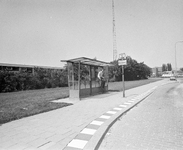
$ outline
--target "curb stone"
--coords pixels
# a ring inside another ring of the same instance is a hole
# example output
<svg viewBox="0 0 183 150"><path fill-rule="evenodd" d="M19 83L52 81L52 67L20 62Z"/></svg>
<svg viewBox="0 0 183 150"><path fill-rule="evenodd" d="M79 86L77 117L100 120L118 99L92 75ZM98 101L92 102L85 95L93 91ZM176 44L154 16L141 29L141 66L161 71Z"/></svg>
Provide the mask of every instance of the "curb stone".
<svg viewBox="0 0 183 150"><path fill-rule="evenodd" d="M82 130L81 131L72 141L70 141L64 149L65 150L97 150L99 147L103 139L112 125L123 115L126 113L141 102L154 92L154 90L158 87L156 86L151 89L133 98L126 98L126 101L110 110L111 111L108 111L99 117L94 120Z"/></svg>

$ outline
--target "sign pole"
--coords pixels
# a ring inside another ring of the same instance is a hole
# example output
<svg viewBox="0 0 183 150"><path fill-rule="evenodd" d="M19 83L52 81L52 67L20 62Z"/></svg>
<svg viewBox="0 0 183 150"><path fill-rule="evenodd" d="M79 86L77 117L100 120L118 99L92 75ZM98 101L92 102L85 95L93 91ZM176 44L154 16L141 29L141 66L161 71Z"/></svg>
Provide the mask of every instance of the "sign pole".
<svg viewBox="0 0 183 150"><path fill-rule="evenodd" d="M123 87L122 85L123 89L123 97L125 97L125 88L124 75L124 66L122 64L122 81Z"/></svg>
<svg viewBox="0 0 183 150"><path fill-rule="evenodd" d="M122 85L123 93L123 97L125 97L125 88L124 75L124 65L127 65L126 54L125 53L121 53L119 56L118 64L122 66Z"/></svg>

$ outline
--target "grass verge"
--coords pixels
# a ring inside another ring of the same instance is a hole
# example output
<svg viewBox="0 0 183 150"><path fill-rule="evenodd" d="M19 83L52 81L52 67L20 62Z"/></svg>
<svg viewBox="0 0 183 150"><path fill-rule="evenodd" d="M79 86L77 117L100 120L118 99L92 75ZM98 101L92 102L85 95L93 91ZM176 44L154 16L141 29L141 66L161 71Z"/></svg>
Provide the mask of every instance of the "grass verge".
<svg viewBox="0 0 183 150"><path fill-rule="evenodd" d="M125 90L131 89L133 88L147 84L161 80L163 79L159 78L148 78L150 79L143 80L129 81L125 81ZM109 91L122 91L122 82L110 82L109 85Z"/></svg>
<svg viewBox="0 0 183 150"><path fill-rule="evenodd" d="M41 113L60 108L65 107L70 105L72 104L64 103L52 103L51 101L59 99L68 97L69 95L69 91L68 87L64 87L62 88L44 89L38 90L22 91L18 92L6 93L0 93L0 124L1 124L25 117ZM125 82L125 90L129 89L146 84L160 80L161 79L147 79L149 80L129 81ZM120 82L113 82L109 83L109 90L112 91L121 91L122 89L122 83Z"/></svg>

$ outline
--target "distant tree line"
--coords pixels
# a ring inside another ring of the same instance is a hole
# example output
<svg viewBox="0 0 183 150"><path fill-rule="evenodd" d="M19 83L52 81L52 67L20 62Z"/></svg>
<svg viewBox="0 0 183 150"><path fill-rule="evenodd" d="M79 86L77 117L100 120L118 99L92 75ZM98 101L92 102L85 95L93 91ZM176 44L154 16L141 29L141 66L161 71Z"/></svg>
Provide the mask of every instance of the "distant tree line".
<svg viewBox="0 0 183 150"><path fill-rule="evenodd" d="M63 70L55 70L39 68L34 68L34 74L25 72L17 72L17 73L4 70L5 71L0 71L0 93L5 92L9 92L26 90L41 89L48 88L63 87L68 86L68 78L67 65L65 65ZM151 74L151 68L149 67L143 62L138 63L137 61L128 56L127 59L127 64L124 68L124 72L125 78L126 81L133 80L147 79ZM122 79L122 66L119 66L117 61L112 61L114 62L110 62L114 65L109 67L109 81L121 81ZM81 66L81 80L83 80L88 74L88 68L85 66ZM75 66L75 72L79 72L77 70L77 66ZM75 78L77 81L77 74L75 74Z"/></svg>
<svg viewBox="0 0 183 150"><path fill-rule="evenodd" d="M9 92L26 90L39 89L48 88L63 87L68 85L67 73L67 69L61 70L55 70L39 68L34 68L34 74L25 72L12 72L4 70L5 71L0 71L0 92Z"/></svg>
<svg viewBox="0 0 183 150"><path fill-rule="evenodd" d="M171 63L166 63L168 64L162 64L162 72L167 71L172 71L172 68Z"/></svg>
<svg viewBox="0 0 183 150"><path fill-rule="evenodd" d="M133 80L147 79L147 78L151 76L152 72L150 67L149 67L143 62L138 63L137 61L133 59L129 56L127 56L127 64L128 65L124 66L124 77L126 81ZM114 66L109 67L109 75L110 81L121 81L122 79L122 66L120 66L118 65L118 61L115 61L111 62Z"/></svg>

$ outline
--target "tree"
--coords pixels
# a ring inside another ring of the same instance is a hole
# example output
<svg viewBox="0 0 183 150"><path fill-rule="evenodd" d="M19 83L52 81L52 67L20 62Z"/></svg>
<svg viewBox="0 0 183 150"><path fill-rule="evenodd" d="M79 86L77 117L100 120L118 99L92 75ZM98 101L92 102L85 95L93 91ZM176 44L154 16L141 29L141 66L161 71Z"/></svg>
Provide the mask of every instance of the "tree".
<svg viewBox="0 0 183 150"><path fill-rule="evenodd" d="M139 73L140 69L137 61L133 59L129 56L127 56L127 65L125 67L125 80L134 80L138 79L139 75L138 75L140 72Z"/></svg>
<svg viewBox="0 0 183 150"><path fill-rule="evenodd" d="M164 64L162 66L162 72L167 71L167 66L168 65Z"/></svg>
<svg viewBox="0 0 183 150"><path fill-rule="evenodd" d="M183 71L183 68L180 68L181 71Z"/></svg>
<svg viewBox="0 0 183 150"><path fill-rule="evenodd" d="M121 68L123 68L118 65L118 61L114 60L116 61L114 61L110 63L114 65L112 66L110 66L109 69L109 77L110 81L119 81L121 77Z"/></svg>
<svg viewBox="0 0 183 150"><path fill-rule="evenodd" d="M128 80L132 80L147 79L151 74L151 70L148 66L144 64L144 62L139 63L135 60L133 59L129 56L127 56L127 65L125 66L124 67L125 80L127 81ZM111 82L111 80L114 81L121 81L122 79L122 67L118 65L117 61L113 61L112 64L115 65L109 68L109 76Z"/></svg>
<svg viewBox="0 0 183 150"><path fill-rule="evenodd" d="M172 71L172 68L171 63L168 63L167 65L167 69L168 71Z"/></svg>

